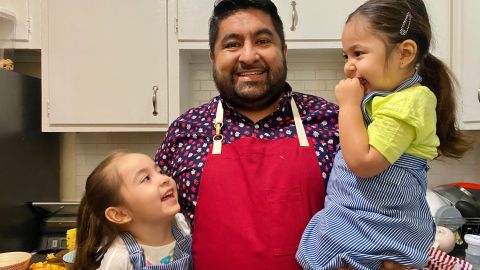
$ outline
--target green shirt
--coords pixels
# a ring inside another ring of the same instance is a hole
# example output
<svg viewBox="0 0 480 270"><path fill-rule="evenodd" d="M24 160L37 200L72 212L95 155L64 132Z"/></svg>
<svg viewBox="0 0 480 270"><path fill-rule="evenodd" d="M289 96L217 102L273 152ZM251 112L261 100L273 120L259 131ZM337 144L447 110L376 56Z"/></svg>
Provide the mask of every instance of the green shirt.
<svg viewBox="0 0 480 270"><path fill-rule="evenodd" d="M384 97L379 96L375 97L366 104L367 113L371 117L373 121L368 127L369 144L376 149L392 164L404 153L430 160L438 156L437 148L439 145L439 139L436 134L436 97L430 89L424 86L414 86L409 88L396 92Z"/></svg>

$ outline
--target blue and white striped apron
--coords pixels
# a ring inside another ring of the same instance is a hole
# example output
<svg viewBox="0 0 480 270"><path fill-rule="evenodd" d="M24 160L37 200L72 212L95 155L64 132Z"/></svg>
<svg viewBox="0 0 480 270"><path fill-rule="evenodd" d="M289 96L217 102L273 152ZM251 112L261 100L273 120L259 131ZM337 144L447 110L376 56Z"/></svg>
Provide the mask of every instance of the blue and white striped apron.
<svg viewBox="0 0 480 270"><path fill-rule="evenodd" d="M426 201L427 173L428 168L426 160L404 153L398 160L379 175L369 178L361 178L356 176L349 170L340 149L335 158L334 165L327 187L327 195L324 209L317 213L310 221L302 237L296 257L299 263L305 269L323 270L349 266L355 269L364 270L380 269L382 261L387 260L394 261L402 265L421 268L427 263L429 250L432 244L435 233L435 226ZM362 102L362 109L367 127L372 121L366 112L365 104L375 96L384 96L409 87L416 83L421 81L421 77L417 74L405 81L392 92L373 92L367 95Z"/></svg>
<svg viewBox="0 0 480 270"><path fill-rule="evenodd" d="M176 243L173 256L174 260L167 264L163 265L153 265L147 266L145 261L145 257L143 252L143 248L139 245L133 236L129 233L123 233L121 236L126 246L129 253L130 260L133 266L133 270L189 270L193 269L192 264L191 250L191 246L192 240L191 235L185 234L185 236L176 225L172 225L172 230Z"/></svg>

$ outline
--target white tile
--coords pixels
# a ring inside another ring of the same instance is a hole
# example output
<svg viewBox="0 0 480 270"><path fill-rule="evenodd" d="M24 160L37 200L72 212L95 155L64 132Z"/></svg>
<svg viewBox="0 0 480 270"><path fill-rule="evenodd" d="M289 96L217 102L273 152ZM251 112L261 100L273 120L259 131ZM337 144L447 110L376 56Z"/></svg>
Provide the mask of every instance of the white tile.
<svg viewBox="0 0 480 270"><path fill-rule="evenodd" d="M150 132L149 135L149 143L157 144L159 146L165 137L166 133L167 132Z"/></svg>
<svg viewBox="0 0 480 270"><path fill-rule="evenodd" d="M290 84L293 90L293 91L300 92L304 92L305 90L305 83L302 81L291 81Z"/></svg>
<svg viewBox="0 0 480 270"><path fill-rule="evenodd" d="M95 155L89 155L85 157L85 169L89 169L92 170L102 161L107 157L107 154L97 154ZM79 172L77 172L77 174L82 174Z"/></svg>
<svg viewBox="0 0 480 270"><path fill-rule="evenodd" d="M77 144L88 143L106 143L108 140L107 133L99 132L95 132L91 133L77 133L76 136L76 140Z"/></svg>
<svg viewBox="0 0 480 270"><path fill-rule="evenodd" d="M192 93L192 100L198 101L209 100L210 98L210 91L195 91L193 92Z"/></svg>
<svg viewBox="0 0 480 270"><path fill-rule="evenodd" d="M287 82L288 82L295 79L295 77L294 72L287 72L287 79L286 77Z"/></svg>
<svg viewBox="0 0 480 270"><path fill-rule="evenodd" d="M76 145L76 150L77 154L95 154L97 150L97 144L95 143L90 143L88 144L84 143L80 143Z"/></svg>
<svg viewBox="0 0 480 270"><path fill-rule="evenodd" d="M334 103L338 103L336 101L335 95L333 91L319 91L319 96L330 102Z"/></svg>
<svg viewBox="0 0 480 270"><path fill-rule="evenodd" d="M327 91L331 91L333 92L335 88L335 87L338 83L338 80L328 80L324 83L326 83L326 89Z"/></svg>
<svg viewBox="0 0 480 270"><path fill-rule="evenodd" d="M301 71L295 71L295 79L298 81L304 80L302 81L311 80L315 80L315 71L311 70L303 70Z"/></svg>
<svg viewBox="0 0 480 270"><path fill-rule="evenodd" d="M129 132L111 132L113 133L108 133L108 142L111 143L117 144L120 143L128 143L132 140L130 140L131 134L130 136Z"/></svg>
<svg viewBox="0 0 480 270"><path fill-rule="evenodd" d="M322 64L318 63L288 63L287 65L288 69L288 73L299 71L313 71L317 70L321 68Z"/></svg>
<svg viewBox="0 0 480 270"><path fill-rule="evenodd" d="M96 154L105 155L106 155L112 152L113 151L118 149L118 145L116 144L97 144L97 149Z"/></svg>
<svg viewBox="0 0 480 270"><path fill-rule="evenodd" d="M201 90L201 86L200 82L202 81L192 81L191 84L191 89L192 91Z"/></svg>
<svg viewBox="0 0 480 270"><path fill-rule="evenodd" d="M215 84L214 81L208 80L204 81L200 81L200 90L215 90L217 89Z"/></svg>
<svg viewBox="0 0 480 270"><path fill-rule="evenodd" d="M315 91L324 90L325 88L325 83L324 81L320 81L316 80L318 81L305 81L305 90Z"/></svg>
<svg viewBox="0 0 480 270"><path fill-rule="evenodd" d="M315 72L315 78L319 80L329 80L336 79L337 77L337 71L335 70L319 70Z"/></svg>
<svg viewBox="0 0 480 270"><path fill-rule="evenodd" d="M140 132L128 132L129 136L129 143L148 143L150 138L148 133Z"/></svg>
<svg viewBox="0 0 480 270"><path fill-rule="evenodd" d="M210 80L211 78L211 71L203 70L193 70L191 75L191 79L194 80Z"/></svg>

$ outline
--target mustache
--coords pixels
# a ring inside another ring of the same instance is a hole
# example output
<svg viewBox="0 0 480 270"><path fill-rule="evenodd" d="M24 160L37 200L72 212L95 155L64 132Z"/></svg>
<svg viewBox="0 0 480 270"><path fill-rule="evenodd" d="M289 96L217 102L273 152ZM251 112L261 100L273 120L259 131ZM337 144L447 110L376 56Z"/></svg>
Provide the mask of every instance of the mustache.
<svg viewBox="0 0 480 270"><path fill-rule="evenodd" d="M268 71L269 69L267 66L259 64L249 64L251 65L241 64L243 65L239 65L235 70L236 73L246 72L254 70L259 71Z"/></svg>

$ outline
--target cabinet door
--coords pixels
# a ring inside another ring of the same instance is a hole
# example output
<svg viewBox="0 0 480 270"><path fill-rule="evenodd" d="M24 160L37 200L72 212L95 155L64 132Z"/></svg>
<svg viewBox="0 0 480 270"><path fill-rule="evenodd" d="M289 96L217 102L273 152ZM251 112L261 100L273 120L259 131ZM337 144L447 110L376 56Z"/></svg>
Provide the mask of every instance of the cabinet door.
<svg viewBox="0 0 480 270"><path fill-rule="evenodd" d="M284 29L287 40L323 40L327 39L340 40L342 28L349 13L353 11L355 7L364 2L364 0L344 0L340 1L312 0L298 0L296 1L272 0L277 6L279 14L284 24ZM178 0L178 39L181 41L208 41L208 21L213 9L213 2L210 0ZM295 14L292 6L292 2L296 2L295 9ZM291 20L295 17L295 22Z"/></svg>
<svg viewBox="0 0 480 270"><path fill-rule="evenodd" d="M15 17L16 24L15 25L15 32L13 35L13 39L20 41L29 41L30 28L29 5L29 0L0 0L0 7L2 11L10 15ZM5 37L0 37L1 39Z"/></svg>
<svg viewBox="0 0 480 270"><path fill-rule="evenodd" d="M460 98L461 103L459 105L461 112L460 125L465 129L469 129L480 130L480 78L478 70L478 63L480 63L480 33L477 26L480 25L480 18L477 13L480 9L480 1L476 0L463 0L461 1L454 1L453 40L453 69L459 81L461 93Z"/></svg>
<svg viewBox="0 0 480 270"><path fill-rule="evenodd" d="M293 1L277 0L273 0L277 6L280 15L284 24L284 30L287 40L295 41L310 40L335 40L340 41L345 22L349 14L355 10L354 9L366 1L362 0L344 0L338 1L316 0L297 0Z"/></svg>
<svg viewBox="0 0 480 270"><path fill-rule="evenodd" d="M345 22L349 14L366 0L344 0L338 1L316 0L273 0L283 21L285 36L290 48L294 49L337 48L341 47L341 36ZM213 9L213 2L209 0L175 0L177 7L177 24L178 30L177 37L180 42L193 42L191 46L185 46L185 48L194 47L205 48L200 41L208 41L208 21ZM439 41L433 49L434 53L449 63L450 59L450 0L425 0L430 16L435 38Z"/></svg>
<svg viewBox="0 0 480 270"><path fill-rule="evenodd" d="M42 9L43 38L42 43L42 78L43 98L45 102L48 126L44 125L44 129L57 131L60 126L60 131L103 130L120 130L124 127L143 125L156 126L168 123L167 78L167 35L166 31L167 17L166 0L145 0L132 2L128 0L82 0L46 0ZM153 86L159 86L156 95L158 115L153 115Z"/></svg>

